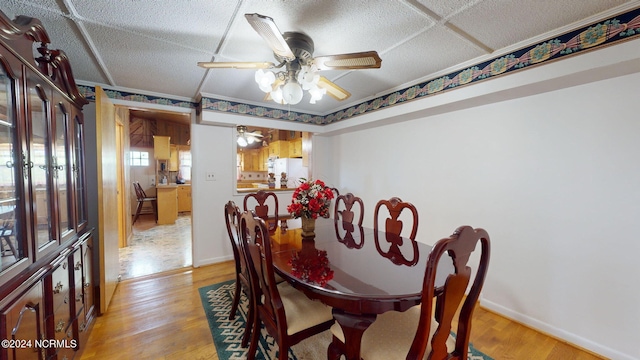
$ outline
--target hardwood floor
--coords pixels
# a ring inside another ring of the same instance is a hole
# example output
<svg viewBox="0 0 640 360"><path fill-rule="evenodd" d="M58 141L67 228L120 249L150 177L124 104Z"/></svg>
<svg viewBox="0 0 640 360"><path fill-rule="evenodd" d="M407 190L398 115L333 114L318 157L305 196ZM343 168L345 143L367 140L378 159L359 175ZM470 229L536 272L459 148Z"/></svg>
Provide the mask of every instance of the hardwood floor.
<svg viewBox="0 0 640 360"><path fill-rule="evenodd" d="M159 274L124 281L119 284L107 313L97 319L81 358L86 360L117 359L218 359L198 292L200 287L234 278L234 267L232 261L194 269L181 269ZM477 308L474 314L471 340L476 348L497 360L549 359L554 360L593 360L601 358L545 335L481 308Z"/></svg>

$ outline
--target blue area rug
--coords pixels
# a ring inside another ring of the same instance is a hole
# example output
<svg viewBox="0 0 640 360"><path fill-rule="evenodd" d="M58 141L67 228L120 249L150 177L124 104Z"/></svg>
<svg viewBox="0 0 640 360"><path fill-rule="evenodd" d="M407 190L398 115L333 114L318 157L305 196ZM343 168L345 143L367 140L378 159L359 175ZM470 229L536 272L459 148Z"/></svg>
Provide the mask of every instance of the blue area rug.
<svg viewBox="0 0 640 360"><path fill-rule="evenodd" d="M228 281L200 288L199 292L217 352L219 360L235 360L246 359L247 348L241 348L241 343L247 315L248 299L242 294L239 310L234 320L228 320L235 288L235 280ZM289 354L289 360L325 360L327 347L331 340L331 335L329 330L301 342L290 349ZM255 359L269 360L278 358L278 347L272 337L268 335L264 327L261 328L262 334ZM478 351L470 344L468 360L493 360L492 358Z"/></svg>

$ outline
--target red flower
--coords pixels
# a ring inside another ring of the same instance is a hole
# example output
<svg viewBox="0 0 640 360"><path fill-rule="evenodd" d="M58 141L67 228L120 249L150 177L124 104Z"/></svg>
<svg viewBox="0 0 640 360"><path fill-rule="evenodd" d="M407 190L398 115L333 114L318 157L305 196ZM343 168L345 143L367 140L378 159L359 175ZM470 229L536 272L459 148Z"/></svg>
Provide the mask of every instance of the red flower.
<svg viewBox="0 0 640 360"><path fill-rule="evenodd" d="M294 218L302 217L315 219L319 216L328 217L328 211L331 199L333 199L333 193L330 188L326 187L325 183L321 180L309 181L305 179L293 193L291 205L290 204L287 208Z"/></svg>

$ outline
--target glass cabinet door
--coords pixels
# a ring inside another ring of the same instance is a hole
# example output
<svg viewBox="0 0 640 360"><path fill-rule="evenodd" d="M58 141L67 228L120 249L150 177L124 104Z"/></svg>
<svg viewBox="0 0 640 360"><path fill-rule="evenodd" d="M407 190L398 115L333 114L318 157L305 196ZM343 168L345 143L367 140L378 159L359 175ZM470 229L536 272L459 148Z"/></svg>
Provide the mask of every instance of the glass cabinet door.
<svg viewBox="0 0 640 360"><path fill-rule="evenodd" d="M70 233L74 229L72 219L73 219L72 204L71 200L73 192L70 187L72 184L70 180L71 174L71 168L68 164L69 147L68 138L69 131L68 126L68 115L67 110L62 102L57 102L54 109L55 123L55 136L53 164L53 173L56 184L58 199L58 223L62 238L63 240L66 234Z"/></svg>
<svg viewBox="0 0 640 360"><path fill-rule="evenodd" d="M73 160L74 162L73 169L75 184L75 195L77 218L77 222L78 226L86 224L87 220L86 196L85 181L83 149L84 143L83 122L77 115L74 119L74 130L73 134L74 138L74 145L73 147L74 151Z"/></svg>
<svg viewBox="0 0 640 360"><path fill-rule="evenodd" d="M51 168L49 142L50 137L49 133L47 107L47 100L43 91L37 86L29 86L29 103L31 126L30 149L29 154L33 167L31 171L31 185L34 199L33 204L36 217L35 227L36 235L36 246L40 252L47 244L57 241L53 234L50 207L51 209Z"/></svg>
<svg viewBox="0 0 640 360"><path fill-rule="evenodd" d="M16 130L16 118L13 95L13 80L8 77L2 66L0 66L0 243L1 247L0 262L0 272L4 271L21 260L28 257L28 242L23 233L24 205L21 168L23 161L21 149Z"/></svg>

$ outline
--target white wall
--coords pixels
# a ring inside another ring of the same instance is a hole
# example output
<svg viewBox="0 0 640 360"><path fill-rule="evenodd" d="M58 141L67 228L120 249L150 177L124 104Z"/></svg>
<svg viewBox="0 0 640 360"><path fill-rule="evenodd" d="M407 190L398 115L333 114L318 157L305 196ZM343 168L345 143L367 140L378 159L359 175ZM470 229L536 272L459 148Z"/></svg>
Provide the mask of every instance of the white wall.
<svg viewBox="0 0 640 360"><path fill-rule="evenodd" d="M330 154L316 169L317 173L330 175L342 192L352 192L363 198L366 208L367 225L371 225L375 203L380 199L398 196L417 205L420 217L419 240L430 244L448 235L458 226L464 224L486 228L492 239L492 258L482 298L482 305L614 359L639 359L640 353L637 336L640 332L640 291L636 258L640 252L640 241L631 233L640 218L640 118L640 74L636 74L473 108L335 136L314 144L314 152Z"/></svg>
<svg viewBox="0 0 640 360"><path fill-rule="evenodd" d="M249 124L257 118L235 115L208 113L203 114L203 124L192 123L191 134L193 168L192 169L192 197L193 265L197 267L222 261L234 259L224 220L224 206L229 200L233 200L241 209L243 205L244 194L238 194L236 190L236 176L233 170L236 163L236 145L235 124ZM293 191L277 192L279 205L279 213L286 213L286 207L290 202ZM264 120L261 125L272 128L287 128L288 124L284 124L280 121ZM319 127L312 125L295 125L297 131L311 131ZM214 172L217 181L205 181L206 172Z"/></svg>

